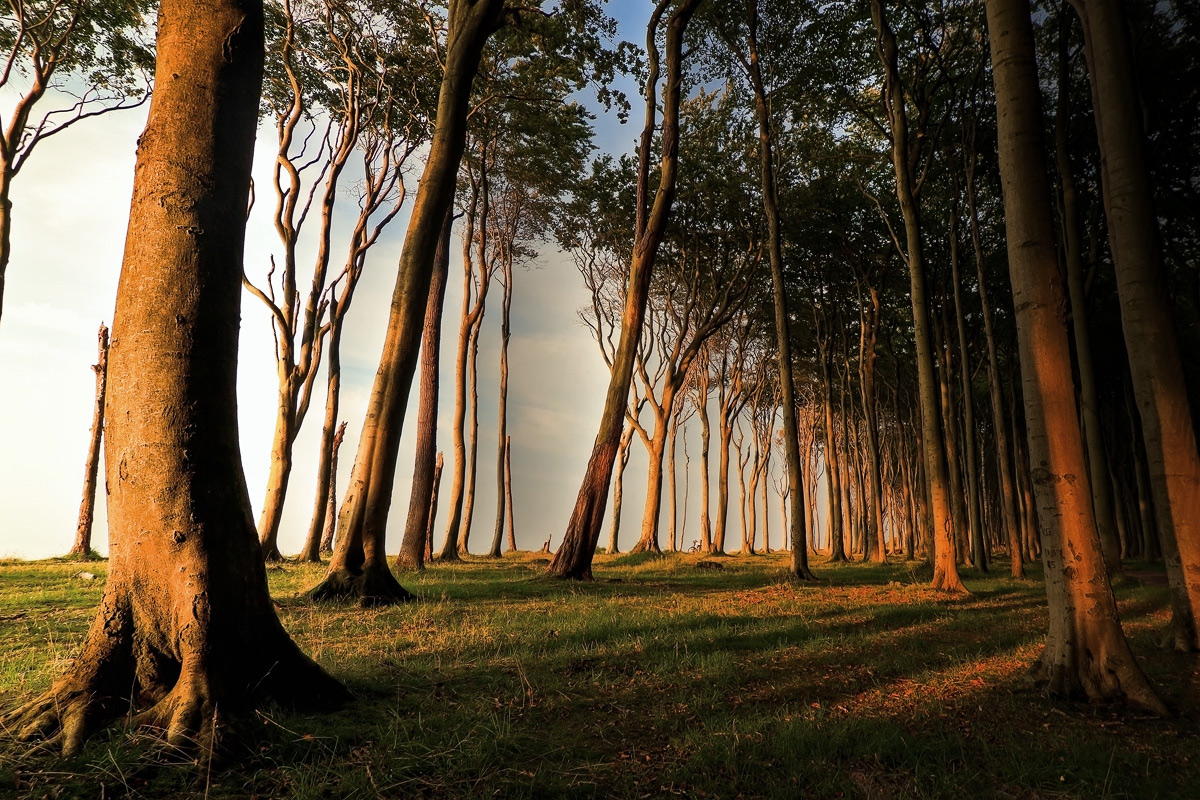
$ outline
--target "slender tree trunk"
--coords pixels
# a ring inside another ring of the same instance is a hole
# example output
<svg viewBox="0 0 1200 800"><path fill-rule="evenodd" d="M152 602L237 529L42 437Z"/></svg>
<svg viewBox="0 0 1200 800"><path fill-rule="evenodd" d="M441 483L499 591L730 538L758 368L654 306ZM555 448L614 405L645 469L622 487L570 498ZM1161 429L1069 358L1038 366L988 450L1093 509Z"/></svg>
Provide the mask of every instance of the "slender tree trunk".
<svg viewBox="0 0 1200 800"><path fill-rule="evenodd" d="M1055 123L1055 152L1060 194L1060 215L1063 238L1062 252L1065 260L1077 365L1079 370L1081 407L1096 521L1106 565L1111 576L1119 576L1122 572L1119 542L1107 476L1108 470L1099 415L1100 411L1083 279L1083 257L1077 196L1069 148L1068 131L1071 108L1069 93L1069 50L1067 38L1070 11L1062 11L1059 30L1058 96Z"/></svg>
<svg viewBox="0 0 1200 800"><path fill-rule="evenodd" d="M336 527L337 473L338 458L346 427L346 423L342 422L338 427L332 441L330 450L328 488L325 499L324 527L320 537L319 552L332 554Z"/></svg>
<svg viewBox="0 0 1200 800"><path fill-rule="evenodd" d="M1038 671L1054 696L1083 695L1090 699L1121 698L1165 715L1166 710L1138 666L1122 633L1096 526L1072 384L1063 378L1072 374L1066 323L1063 314L1066 299L1058 272L1051 223L1033 35L1028 0L986 0L996 92L1000 168L1023 383L1029 448L1043 541L1043 559L1050 612L1050 628Z"/></svg>
<svg viewBox="0 0 1200 800"><path fill-rule="evenodd" d="M728 521L730 456L729 450L732 438L732 423L723 410L719 418L719 440L720 454L718 472L717 520L715 528L712 552L719 554L725 553L725 544Z"/></svg>
<svg viewBox="0 0 1200 800"><path fill-rule="evenodd" d="M670 551L675 552L679 551L679 533L678 522L676 474L676 442L678 430L678 416L672 407L666 454L666 478L667 482L670 526L668 547Z"/></svg>
<svg viewBox="0 0 1200 800"><path fill-rule="evenodd" d="M508 494L505 490L507 474L506 466L509 447L509 437L507 432L508 350L511 334L511 315L513 271L511 258L503 257L503 289L500 352L498 416L497 485L497 509L493 539L489 553L491 557L499 558L502 554L501 550Z"/></svg>
<svg viewBox="0 0 1200 800"><path fill-rule="evenodd" d="M1141 118L1124 15L1119 4L1113 0L1072 0L1083 22L1101 159L1104 203L1118 287L1122 324L1145 445L1152 493L1172 597L1172 621L1167 636L1175 650L1190 651L1200 650L1200 513L1200 459L1161 256L1149 174L1145 158Z"/></svg>
<svg viewBox="0 0 1200 800"><path fill-rule="evenodd" d="M395 561L396 569L425 569L426 536L431 524L437 454L437 419L439 395L440 346L445 291L448 276L453 218L452 208L448 205L443 222L443 227L434 258L434 265L422 334L420 388L413 476L406 523L400 551Z"/></svg>
<svg viewBox="0 0 1200 800"><path fill-rule="evenodd" d="M702 0L680 0L666 23L666 56L667 82L664 93L659 182L652 206L647 201L649 193L649 151L655 128L658 69L656 38L660 20L667 8L668 0L659 0L648 28L648 51L651 55L647 92L646 122L640 146L636 236L618 345L612 361L611 377L597 437L564 538L548 569L562 578L591 579L591 563L602 525L613 464L619 444L635 358L641 334L653 265L674 202L679 134L679 102L681 89L684 29Z"/></svg>
<svg viewBox="0 0 1200 800"><path fill-rule="evenodd" d="M772 292L780 391L784 425L784 452L788 470L793 508L789 537L793 544L790 573L794 580L816 580L809 568L805 543L807 538L801 506L803 502L803 465L800 460L796 420L796 406L789 326L789 312L783 272L782 240L775 170L773 124L759 61L757 36L758 0L746 0L748 15L748 71L754 92L759 136L759 160L763 202L768 228L768 248L772 279Z"/></svg>
<svg viewBox="0 0 1200 800"><path fill-rule="evenodd" d="M624 430L619 445L616 463L616 472L614 482L614 498L608 545L606 552L613 554L619 553L619 534L623 504L623 473L630 457L629 450L634 432L633 426L627 425Z"/></svg>
<svg viewBox="0 0 1200 800"><path fill-rule="evenodd" d="M974 127L973 121L966 143L965 170L966 193L972 245L976 266L978 287L987 352L989 395L996 452L996 466L999 477L1001 514L1009 553L1011 577L1024 578L1024 571L1017 516L1012 460L1009 450L1005 417L1005 406L1001 383L992 308L988 294L974 180L976 159Z"/></svg>
<svg viewBox="0 0 1200 800"><path fill-rule="evenodd" d="M978 436L974 413L974 395L971 378L970 360L968 356L964 303L962 297L962 280L959 261L958 225L959 217L957 172L955 173L950 224L951 252L951 274L958 346L960 357L959 371L963 408L962 418L964 431L963 444L965 461L967 527L971 544L971 560L974 567L983 572L988 572L988 558L981 516L981 502L979 464L976 446Z"/></svg>
<svg viewBox="0 0 1200 800"><path fill-rule="evenodd" d="M108 574L99 609L72 666L43 696L3 718L3 727L25 737L55 735L67 756L77 752L86 735L133 705L130 723L164 729L170 745L213 753L218 725L263 701L342 700L346 690L299 650L281 626L271 602L240 459L236 405L236 372L245 220L263 66L262 4L227 0L164 1L159 15L155 90L145 131L139 141L129 225L114 316L106 404L105 458L111 548Z"/></svg>
<svg viewBox="0 0 1200 800"><path fill-rule="evenodd" d="M402 250L383 351L368 405L353 474L339 517L339 543L324 581L310 593L316 598L354 596L369 604L409 599L411 595L398 584L388 568L383 545L408 394L416 367L435 254L447 208L452 203L458 169L465 144L466 122L471 87L485 42L500 20L505 0L450 0L448 18L448 43L436 117L437 123Z"/></svg>
<svg viewBox="0 0 1200 800"><path fill-rule="evenodd" d="M444 542L438 558L449 561L458 561L462 538L460 534L464 511L468 454L466 432L467 396L470 356L473 333L482 313L482 297L472 304L474 264L472 253L475 243L482 191L478 181L473 180L465 218L462 251L463 273L463 290L460 323L456 350L455 373L455 400L453 422L453 440L454 462L450 492L450 508ZM481 247L479 270L483 269L485 254Z"/></svg>
<svg viewBox="0 0 1200 800"><path fill-rule="evenodd" d="M882 0L871 0L872 15L879 35L879 54L885 69L886 104L892 137L892 152L898 198L904 221L914 323L915 345L920 392L921 426L926 478L933 519L934 588L952 592L966 592L957 571L951 526L948 470L938 411L937 378L934 369L928 300L926 296L922 234L917 200L914 195L908 161L909 155L908 126L903 88L899 79L896 39L884 16Z"/></svg>
<svg viewBox="0 0 1200 800"><path fill-rule="evenodd" d="M425 543L425 550L424 559L426 563L431 562L433 558L432 546L434 525L436 520L440 486L444 465L444 453L439 450L434 468L431 493L429 503L429 510L426 530L424 539Z"/></svg>
<svg viewBox="0 0 1200 800"><path fill-rule="evenodd" d="M838 455L836 447L832 395L832 380L827 346L821 345L819 355L822 367L822 381L824 406L825 458L829 512L827 516L827 525L831 562L847 561L844 543L843 527L841 478Z"/></svg>
<svg viewBox="0 0 1200 800"><path fill-rule="evenodd" d="M701 426L701 488L700 511L701 544L703 552L712 552L712 530L709 511L710 475L710 461L709 457L711 434L710 420L708 412L708 387L706 382L701 389L702 399L698 409Z"/></svg>
<svg viewBox="0 0 1200 800"><path fill-rule="evenodd" d="M466 483L463 495L462 523L459 532L458 550L461 555L467 555L469 538L473 525L473 515L475 503L478 468L478 375L477 364L479 343L482 321L481 315L471 333L468 366L470 416L469 417Z"/></svg>

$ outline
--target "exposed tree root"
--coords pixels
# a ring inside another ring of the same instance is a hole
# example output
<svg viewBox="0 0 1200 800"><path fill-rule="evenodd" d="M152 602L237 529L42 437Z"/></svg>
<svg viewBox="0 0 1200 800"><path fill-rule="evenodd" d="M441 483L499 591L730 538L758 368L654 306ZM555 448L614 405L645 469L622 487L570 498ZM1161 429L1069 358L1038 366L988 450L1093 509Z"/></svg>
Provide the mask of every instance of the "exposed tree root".
<svg viewBox="0 0 1200 800"><path fill-rule="evenodd" d="M358 573L345 568L332 572L319 584L308 592L306 596L315 601L339 601L355 599L364 607L396 604L415 601L417 597L402 586L385 566L366 565Z"/></svg>
<svg viewBox="0 0 1200 800"><path fill-rule="evenodd" d="M793 582L810 583L816 583L821 581L808 567L804 567L797 570L793 569L789 569L788 576L788 580Z"/></svg>
<svg viewBox="0 0 1200 800"><path fill-rule="evenodd" d="M1165 717L1173 716L1139 669L1129 669L1121 665L1121 658L1089 654L1085 664L1076 664L1074 658L1057 656L1048 646L1031 669L1031 676L1034 682L1043 687L1047 695L1054 699L1100 703L1109 702L1123 702L1131 706Z"/></svg>
<svg viewBox="0 0 1200 800"><path fill-rule="evenodd" d="M935 569L934 576L931 584L933 589L948 592L946 593L969 595L969 591L962 582L956 571L951 578L950 571L940 567Z"/></svg>

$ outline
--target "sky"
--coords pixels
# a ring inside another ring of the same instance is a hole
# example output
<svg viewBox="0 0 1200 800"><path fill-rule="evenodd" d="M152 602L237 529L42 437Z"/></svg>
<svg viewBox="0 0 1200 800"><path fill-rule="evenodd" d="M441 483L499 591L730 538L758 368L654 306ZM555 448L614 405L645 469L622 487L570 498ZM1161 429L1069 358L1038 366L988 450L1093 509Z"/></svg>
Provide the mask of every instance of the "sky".
<svg viewBox="0 0 1200 800"><path fill-rule="evenodd" d="M0 323L0 557L41 558L64 554L72 543L78 514L93 403L97 327L110 322L126 230L136 142L147 108L101 116L41 143L13 184L12 254ZM509 413L517 542L522 550L560 542L590 453L609 377L599 351L577 313L588 297L570 258L546 245L535 263L516 272L510 350ZM379 355L407 219L402 213L372 249L343 333L341 418L348 423L339 466L339 499L347 484ZM256 520L267 480L277 385L269 316L263 303L243 292L238 394L242 458ZM479 356L480 418L476 509L469 547L479 553L489 545L495 520L499 314L498 290L485 318ZM286 554L299 552L312 510L324 390L323 366L310 411L295 447L295 463L280 533L280 548ZM447 460L434 544L439 548L444 532L452 453L454 349L462 298L463 270L455 238L445 305L438 438ZM246 273L261 285L278 242L270 221L274 130L268 125L260 129L254 165L258 200L247 227ZM413 392L402 442L387 545L388 553L398 550L409 495L417 398ZM636 541L645 490L645 449L635 443L626 476L622 550ZM635 87L626 86L635 110L628 125L598 110L597 145L610 153L631 150L641 122ZM690 430L679 442L680 493L683 497L684 439L691 456L688 527L681 537L685 548L698 534L698 433ZM626 0L609 4L624 39L641 43L648 3ZM106 519L102 484L96 510L94 547L106 553ZM343 248L351 214L335 215L334 246ZM778 498L770 499L773 544L779 543ZM11 97L0 93L0 113L11 109ZM731 535L737 538L736 510L731 509Z"/></svg>

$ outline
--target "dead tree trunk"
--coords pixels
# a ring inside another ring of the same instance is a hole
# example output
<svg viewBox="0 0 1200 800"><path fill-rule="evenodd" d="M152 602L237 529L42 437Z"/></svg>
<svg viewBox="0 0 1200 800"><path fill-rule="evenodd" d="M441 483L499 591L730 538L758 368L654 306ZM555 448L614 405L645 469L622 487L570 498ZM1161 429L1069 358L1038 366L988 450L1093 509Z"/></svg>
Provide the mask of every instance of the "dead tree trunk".
<svg viewBox="0 0 1200 800"><path fill-rule="evenodd" d="M104 424L104 411L107 375L107 358L109 346L109 330L102 322L98 332L98 361L92 368L96 378L96 387L93 419L90 431L89 446L85 467L85 480L74 543L67 556L73 557L90 558L93 552L91 544L96 491Z"/></svg>

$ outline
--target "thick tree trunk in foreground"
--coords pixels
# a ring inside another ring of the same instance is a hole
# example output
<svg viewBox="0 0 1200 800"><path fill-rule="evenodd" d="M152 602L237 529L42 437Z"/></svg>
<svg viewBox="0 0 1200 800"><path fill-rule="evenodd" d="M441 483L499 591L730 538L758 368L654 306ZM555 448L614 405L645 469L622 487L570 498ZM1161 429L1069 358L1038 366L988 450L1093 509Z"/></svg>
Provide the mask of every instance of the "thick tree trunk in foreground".
<svg viewBox="0 0 1200 800"><path fill-rule="evenodd" d="M1173 614L1168 639L1177 651L1200 650L1200 481L1200 457L1181 362L1180 351L1157 238L1157 226L1141 127L1141 110L1136 89L1124 15L1115 0L1072 0L1083 22L1101 159L1104 203L1116 275L1122 322L1137 406L1145 442L1151 489L1171 591Z"/></svg>
<svg viewBox="0 0 1200 800"><path fill-rule="evenodd" d="M437 417L439 390L439 369L442 314L448 273L453 219L452 208L448 205L434 260L434 268L426 310L422 337L420 391L413 476L406 524L400 551L395 562L396 569L423 569L426 549L426 536L431 520L437 450Z"/></svg>
<svg viewBox="0 0 1200 800"><path fill-rule="evenodd" d="M139 144L129 228L114 317L106 414L106 476L109 490L110 568L99 611L70 670L41 698L8 716L2 724L27 736L56 735L66 753L74 753L91 729L124 712L129 702L150 704L133 722L165 729L169 743L211 753L216 730L224 716L246 711L261 699L327 701L346 697L345 689L298 650L278 621L269 594L240 459L235 396L244 227L263 61L262 5L254 2L165 0L159 16L156 87L147 124Z"/></svg>
<svg viewBox="0 0 1200 800"><path fill-rule="evenodd" d="M668 6L668 0L659 1L648 27L648 50L651 54L651 66L647 84L647 116L639 154L638 223L618 346L613 358L610 381L598 432L577 499L562 542L548 570L562 578L591 579L591 564L602 526L612 470L622 431L634 363L642 331L652 269L673 205L677 175L679 127L679 105L682 77L683 37L687 24L702 0L679 0L666 25L666 57L667 83L664 91L659 185L648 213L645 217L649 190L649 150L654 133L658 66L654 41L659 23Z"/></svg>
<svg viewBox="0 0 1200 800"><path fill-rule="evenodd" d="M1051 624L1038 671L1054 696L1083 695L1090 699L1123 698L1161 714L1166 710L1137 665L1121 629L1096 527L1074 394L1065 314L1066 299L1056 261L1046 173L1033 35L1028 0L987 0L986 6L997 102L999 152L1009 257L1021 363L1030 456L1043 542L1043 556Z"/></svg>
<svg viewBox="0 0 1200 800"><path fill-rule="evenodd" d="M104 425L104 413L107 373L107 358L109 346L109 330L101 323L98 333L98 361L92 368L96 376L95 406L89 440L89 446L85 467L85 479L75 539L68 556L87 558L93 553L91 543L96 490Z"/></svg>
<svg viewBox="0 0 1200 800"><path fill-rule="evenodd" d="M460 161L465 147L466 121L471 87L486 41L499 22L505 0L450 0L444 74L440 90L436 126L402 250L384 346L368 406L351 480L338 519L338 544L325 579L310 592L314 598L356 597L367 603L388 603L412 598L395 580L387 565L384 543L405 410L418 355L435 256L447 209L452 202Z"/></svg>
<svg viewBox="0 0 1200 800"><path fill-rule="evenodd" d="M926 295L922 236L917 201L913 191L909 160L908 126L903 88L899 79L896 39L885 17L881 0L871 0L872 13L878 33L879 54L885 69L886 108L892 137L892 151L897 193L904 221L914 323L915 344L920 392L922 443L927 484L932 514L934 588L952 592L967 592L957 572L950 515L949 474L938 411L938 392L933 360L933 344L930 332L929 305Z"/></svg>

